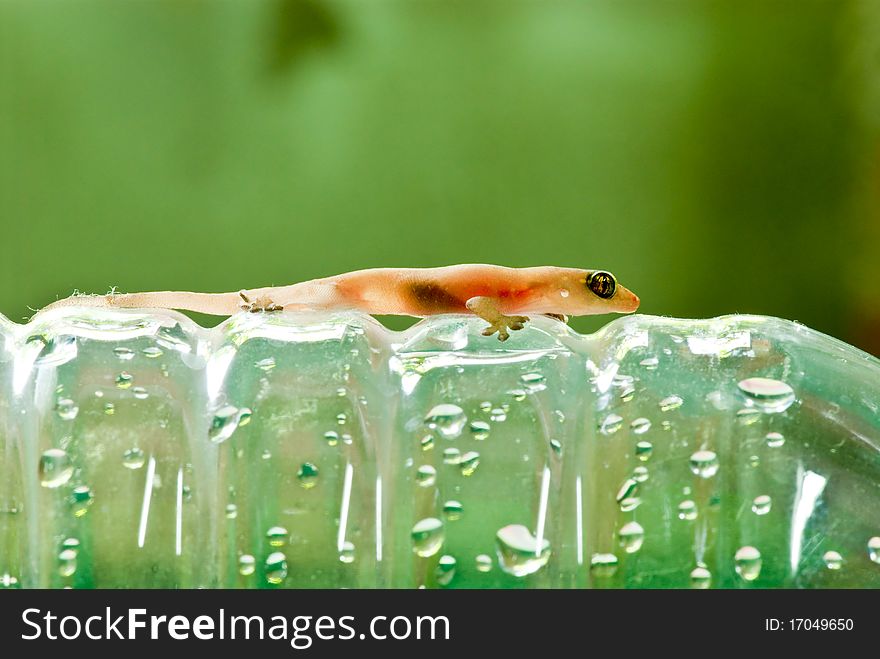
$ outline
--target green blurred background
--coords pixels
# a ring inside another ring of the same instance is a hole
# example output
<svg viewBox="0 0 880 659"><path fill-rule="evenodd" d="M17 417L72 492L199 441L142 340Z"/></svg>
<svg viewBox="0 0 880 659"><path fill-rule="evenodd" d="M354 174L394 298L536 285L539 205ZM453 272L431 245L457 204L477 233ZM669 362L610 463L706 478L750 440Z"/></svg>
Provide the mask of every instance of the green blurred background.
<svg viewBox="0 0 880 659"><path fill-rule="evenodd" d="M291 282L366 267L492 262L516 266L546 264L607 268L642 296L644 313L693 317L752 311L794 319L880 354L880 198L876 192L880 165L880 1L810 2L440 1L196 0L92 1L0 0L0 311L15 321L74 289L95 292L161 289L230 290ZM575 321L581 331L593 330L608 318Z"/></svg>

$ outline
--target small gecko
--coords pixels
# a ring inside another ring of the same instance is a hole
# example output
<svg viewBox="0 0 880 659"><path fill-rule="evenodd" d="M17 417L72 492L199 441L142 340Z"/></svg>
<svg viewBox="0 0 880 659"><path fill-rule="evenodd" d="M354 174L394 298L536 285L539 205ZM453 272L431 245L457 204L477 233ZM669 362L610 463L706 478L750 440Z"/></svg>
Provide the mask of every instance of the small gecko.
<svg viewBox="0 0 880 659"><path fill-rule="evenodd" d="M269 287L225 293L208 293L172 291L98 295L74 295L49 305L45 309L67 306L115 308L158 308L183 310L227 317L241 310L251 312L276 312L284 310L355 311L380 315L401 315L421 317L438 314L471 312L490 324L481 334L488 336L497 333L500 341L509 339L509 331L521 330L529 319L526 314L548 315L564 321L570 316L633 312L639 307L639 297L618 283L608 271L548 266L517 268L480 264L463 264L436 268L386 268L366 269L279 287Z"/></svg>

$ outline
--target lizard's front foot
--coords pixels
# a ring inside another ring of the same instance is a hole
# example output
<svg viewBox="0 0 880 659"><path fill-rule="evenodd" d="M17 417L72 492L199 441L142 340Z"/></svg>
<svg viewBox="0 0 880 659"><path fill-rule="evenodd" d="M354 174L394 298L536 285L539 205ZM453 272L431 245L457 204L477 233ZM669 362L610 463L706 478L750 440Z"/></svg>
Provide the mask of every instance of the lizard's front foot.
<svg viewBox="0 0 880 659"><path fill-rule="evenodd" d="M482 335L489 336L497 332L499 340L503 342L509 338L509 334L508 330L515 331L523 329L524 325L529 319L527 316L512 316L500 315L490 323L488 327L482 331Z"/></svg>
<svg viewBox="0 0 880 659"><path fill-rule="evenodd" d="M251 301L243 290L239 294L243 301L239 308L250 313L269 312L276 312L281 311L283 307L274 303L269 297L262 296Z"/></svg>

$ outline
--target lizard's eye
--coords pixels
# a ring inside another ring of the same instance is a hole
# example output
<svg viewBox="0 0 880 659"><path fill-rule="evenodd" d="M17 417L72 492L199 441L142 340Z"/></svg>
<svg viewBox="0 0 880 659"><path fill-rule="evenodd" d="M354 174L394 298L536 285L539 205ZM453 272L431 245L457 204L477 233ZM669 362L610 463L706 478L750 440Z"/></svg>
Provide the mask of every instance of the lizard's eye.
<svg viewBox="0 0 880 659"><path fill-rule="evenodd" d="M611 273L603 271L594 271L588 278L586 283L589 289L596 295L601 298L606 299L612 298L616 290L616 281L614 277Z"/></svg>

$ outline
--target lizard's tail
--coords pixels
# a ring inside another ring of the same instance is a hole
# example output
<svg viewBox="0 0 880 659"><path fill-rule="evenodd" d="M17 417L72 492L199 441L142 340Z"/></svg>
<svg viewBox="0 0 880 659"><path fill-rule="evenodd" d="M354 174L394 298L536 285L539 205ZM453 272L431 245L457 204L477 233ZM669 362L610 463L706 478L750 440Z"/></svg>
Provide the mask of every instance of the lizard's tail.
<svg viewBox="0 0 880 659"><path fill-rule="evenodd" d="M157 308L185 310L212 315L228 316L240 311L243 300L238 293L209 293L162 291L155 292L97 295L73 295L46 306L43 310L47 310L64 307L119 308L153 309Z"/></svg>

